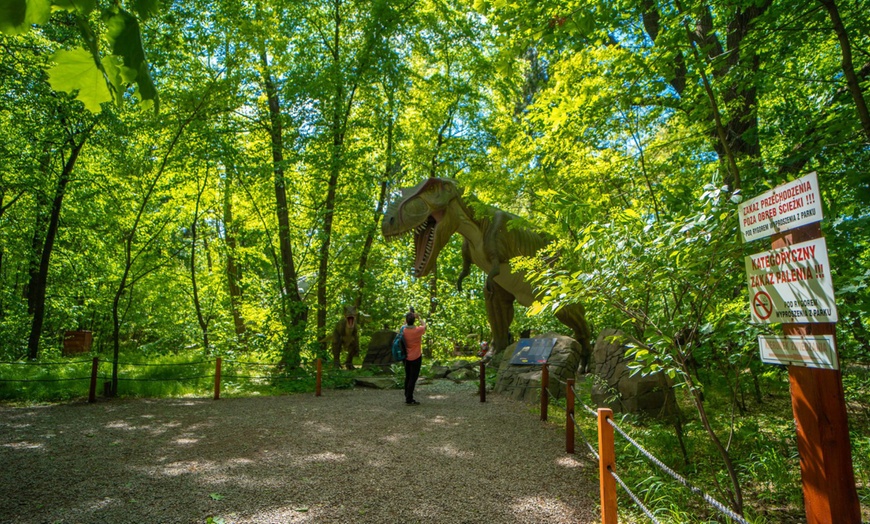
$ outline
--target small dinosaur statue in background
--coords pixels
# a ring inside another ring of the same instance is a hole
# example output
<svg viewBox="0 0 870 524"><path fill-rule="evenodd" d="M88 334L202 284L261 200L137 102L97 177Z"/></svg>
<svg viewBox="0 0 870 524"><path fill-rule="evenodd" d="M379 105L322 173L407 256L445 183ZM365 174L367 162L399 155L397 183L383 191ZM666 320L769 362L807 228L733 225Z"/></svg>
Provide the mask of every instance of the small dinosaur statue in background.
<svg viewBox="0 0 870 524"><path fill-rule="evenodd" d="M359 313L355 307L351 305L344 308L344 317L336 323L335 327L332 334L332 344L333 366L338 370L341 366L340 359L342 349L347 349L347 354L345 364L346 369L354 370L353 359L359 352L359 324L369 319L368 315Z"/></svg>
<svg viewBox="0 0 870 524"><path fill-rule="evenodd" d="M462 192L454 180L439 178L430 178L413 187L401 189L402 195L389 205L382 223L382 234L388 241L406 234L413 234L416 253L414 272L416 277L426 276L434 269L437 256L456 231L464 237L462 249L463 267L457 285L461 291L461 281L469 274L471 264L478 266L486 273L485 302L493 339L492 348L496 354L508 346L509 331L514 315L514 300L527 307L535 301L534 291L523 273L511 271L510 259L520 256L533 256L548 244L548 240L539 233L524 227L506 227L509 221L518 217L491 206L475 205L473 209L462 199ZM573 330L574 337L582 347L580 373L588 372L591 343L591 333L585 318L585 310L581 304L568 304L555 313L558 320Z"/></svg>

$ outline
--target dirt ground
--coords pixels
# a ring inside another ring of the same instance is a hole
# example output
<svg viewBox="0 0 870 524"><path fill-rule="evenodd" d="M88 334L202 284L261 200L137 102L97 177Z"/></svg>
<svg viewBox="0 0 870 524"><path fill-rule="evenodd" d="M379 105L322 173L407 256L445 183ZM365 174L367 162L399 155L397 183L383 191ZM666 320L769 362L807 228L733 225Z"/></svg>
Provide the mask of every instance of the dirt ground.
<svg viewBox="0 0 870 524"><path fill-rule="evenodd" d="M590 523L598 521L596 465L586 456L565 454L563 430L539 421L527 405L492 395L483 404L470 388L439 381L417 391L421 406L405 406L401 391L364 389L324 391L323 396L305 395L226 399L129 399L30 407L0 407L0 522L7 523L365 523Z"/></svg>

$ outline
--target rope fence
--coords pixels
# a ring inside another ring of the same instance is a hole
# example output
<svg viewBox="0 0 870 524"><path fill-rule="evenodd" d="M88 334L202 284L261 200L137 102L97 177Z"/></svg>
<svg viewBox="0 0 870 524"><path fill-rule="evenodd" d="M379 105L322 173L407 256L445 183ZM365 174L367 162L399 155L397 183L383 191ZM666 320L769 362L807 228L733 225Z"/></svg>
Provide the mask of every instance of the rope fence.
<svg viewBox="0 0 870 524"><path fill-rule="evenodd" d="M279 364L233 360L224 361L221 357L190 362L183 362L171 364L157 364L130 362L116 362L95 357L91 360L82 360L66 362L38 362L0 361L0 365L42 366L50 367L92 363L90 376L31 378L0 378L0 383L50 383L84 381L89 381L88 401L92 403L96 401L96 388L99 380L108 381L113 379L113 375L100 371L100 366L111 364L121 369L138 368L156 368L183 367L189 369L193 367L213 367L214 372L194 375L163 377L142 377L118 375L114 378L119 382L131 383L184 382L214 380L214 400L220 399L222 379L253 382L268 380L275 382L304 380L314 378L316 396L321 396L323 368L321 359L316 359L314 375L310 372L292 374L250 375L236 373L222 373L222 366L226 364L229 368L279 368Z"/></svg>
<svg viewBox="0 0 870 524"><path fill-rule="evenodd" d="M72 364L85 363L90 363L90 360L78 360L80 361L58 362L49 362L27 361L0 361L0 365L13 365L36 366L67 366Z"/></svg>
<svg viewBox="0 0 870 524"><path fill-rule="evenodd" d="M607 408L594 409L578 401L573 379L562 381L557 379L556 382L565 388L566 398L566 453L574 453L575 429L599 466L599 472L602 524L617 524L617 506L616 485L621 486L628 496L653 523L659 524L653 513L618 475L615 470L615 451L614 432L616 432L651 462L672 478L708 503L711 507L737 524L749 524L744 518L690 482L667 466L630 436L613 421L613 411ZM581 410L597 419L598 431L598 449L592 445L575 418L575 406L579 402ZM544 363L541 372L541 421L547 421L550 399L555 397L550 391L549 365ZM484 372L484 367L482 363L481 376Z"/></svg>

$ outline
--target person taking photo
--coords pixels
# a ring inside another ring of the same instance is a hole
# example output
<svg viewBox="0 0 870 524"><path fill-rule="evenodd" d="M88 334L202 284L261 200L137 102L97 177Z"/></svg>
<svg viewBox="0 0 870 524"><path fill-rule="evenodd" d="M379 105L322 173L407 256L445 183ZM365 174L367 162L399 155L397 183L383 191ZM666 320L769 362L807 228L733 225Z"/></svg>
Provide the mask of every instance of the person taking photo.
<svg viewBox="0 0 870 524"><path fill-rule="evenodd" d="M405 372L404 392L406 405L410 405L415 406L420 404L414 397L415 386L420 374L422 362L422 340L427 328L425 320L412 310L405 317L406 325L403 331L403 336L406 347L406 359L404 360ZM416 320L420 318L420 326L415 326Z"/></svg>

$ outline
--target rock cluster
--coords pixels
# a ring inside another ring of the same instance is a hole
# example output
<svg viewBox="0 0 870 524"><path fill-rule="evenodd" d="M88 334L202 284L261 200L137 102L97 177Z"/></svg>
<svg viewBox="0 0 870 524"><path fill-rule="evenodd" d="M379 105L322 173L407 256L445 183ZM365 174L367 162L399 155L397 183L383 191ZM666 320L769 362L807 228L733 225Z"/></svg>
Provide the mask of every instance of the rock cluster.
<svg viewBox="0 0 870 524"><path fill-rule="evenodd" d="M630 361L625 355L628 344L632 343L631 337L621 331L607 328L603 330L597 338L593 352L593 369L595 377L592 389L592 401L600 407L607 407L619 412L644 412L657 415L673 413L676 409L675 398L667 377L661 373L644 376L637 374L633 375L628 366Z"/></svg>
<svg viewBox="0 0 870 524"><path fill-rule="evenodd" d="M497 362L494 358L493 363L499 366L498 376L494 392L506 395L517 400L532 401L540 399L542 365L516 365L509 363L518 344L514 343L506 348ZM582 348L578 342L572 338L555 333L547 333L533 338L554 338L556 341L548 360L548 391L554 398L563 398L565 394L565 385L568 379L575 379L580 362Z"/></svg>
<svg viewBox="0 0 870 524"><path fill-rule="evenodd" d="M389 368L394 363L392 357L391 348L392 342L397 333L388 329L382 329L371 334L371 336L363 362L363 367Z"/></svg>
<svg viewBox="0 0 870 524"><path fill-rule="evenodd" d="M456 360L445 365L433 364L430 373L433 379L444 378L458 382L468 380L475 380L479 379L479 369L478 364L464 360Z"/></svg>

